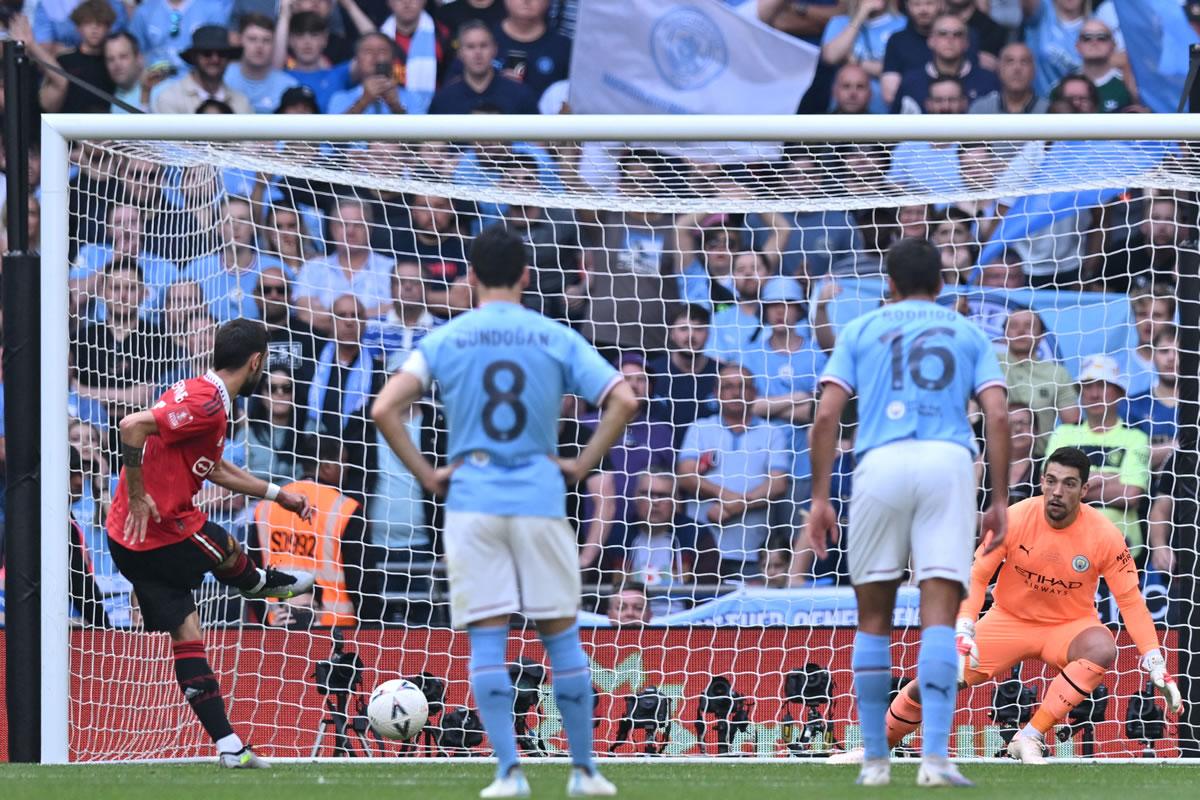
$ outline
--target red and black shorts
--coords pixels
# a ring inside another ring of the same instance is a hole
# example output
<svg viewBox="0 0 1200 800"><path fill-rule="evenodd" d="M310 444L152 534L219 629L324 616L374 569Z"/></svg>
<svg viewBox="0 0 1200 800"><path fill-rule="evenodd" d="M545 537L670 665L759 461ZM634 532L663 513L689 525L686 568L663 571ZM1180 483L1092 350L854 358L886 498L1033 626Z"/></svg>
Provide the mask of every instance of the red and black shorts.
<svg viewBox="0 0 1200 800"><path fill-rule="evenodd" d="M212 522L206 522L203 527L189 538L173 544L145 551L130 550L110 537L109 544L113 560L120 572L131 582L138 601L145 629L149 631L170 632L179 627L196 609L193 592L201 585L205 574L215 568L237 549L236 542L224 528Z"/></svg>

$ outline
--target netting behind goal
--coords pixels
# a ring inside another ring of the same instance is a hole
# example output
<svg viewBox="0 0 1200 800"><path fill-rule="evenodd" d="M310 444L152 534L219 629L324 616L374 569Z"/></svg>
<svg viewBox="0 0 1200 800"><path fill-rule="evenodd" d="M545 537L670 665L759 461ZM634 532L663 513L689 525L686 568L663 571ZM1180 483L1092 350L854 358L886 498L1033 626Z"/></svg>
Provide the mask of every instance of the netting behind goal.
<svg viewBox="0 0 1200 800"><path fill-rule="evenodd" d="M268 371L252 397L236 403L224 457L273 482L310 481L333 487L356 509L349 521L310 531L271 507L207 485L197 502L260 560L319 572L314 597L285 603L248 602L208 577L196 592L210 661L221 678L234 728L263 755L485 755L467 679L467 639L449 628L440 500L421 490L370 424L370 401L426 333L472 305L465 269L472 237L485 225L504 223L530 242L529 307L579 330L622 370L644 408L601 469L570 491L568 510L581 547L583 635L597 691L598 752L783 757L826 753L860 743L849 668L855 611L841 544L820 560L803 543L812 476L807 444L817 378L842 325L884 301L883 252L901 236L928 236L942 252L947 303L983 327L1004 357L1010 386L1014 500L1034 493L1049 442L1083 445L1100 470L1137 489L1135 500L1107 510L1135 549L1153 615L1166 622L1169 570L1192 570L1196 552L1171 538L1172 460L1195 434L1178 428L1175 416L1175 282L1184 242L1195 242L1200 166L1191 148L1166 142L911 142L862 144L422 143L79 141L71 147L70 214L70 236L70 441L73 628L70 637L70 756L79 761L211 756L212 749L175 685L167 636L143 632L137 599L115 568L103 532L119 469L116 424L125 413L151 405L171 384L206 372L216 326L241 315L266 320L272 335ZM1096 697L1052 745L1059 756L1177 754L1174 726L1127 728L1145 684L1130 640L1119 631L1120 656ZM1034 658L1009 679L963 692L951 747L960 755L994 755L1043 694L1053 671ZM523 749L548 754L566 749L544 653L531 627L519 622L509 650ZM361 702L374 685L392 676L419 679L434 703L430 728L411 744L384 743L361 726ZM916 588L901 589L893 654L897 681L916 674ZM407 428L422 452L440 464L446 460L445 426L436 392L420 403ZM567 398L560 413L560 454L578 453L598 417L581 399ZM850 509L855 418L845 418L832 494L844 521ZM1128 395L1107 411L1075 386L1082 368L1111 370ZM1116 625L1116 605L1102 589L1101 620ZM1114 442L1092 430L1095 419L1125 437ZM319 669L323 663L348 664L356 652L362 669ZM1174 666L1174 632L1162 632Z"/></svg>

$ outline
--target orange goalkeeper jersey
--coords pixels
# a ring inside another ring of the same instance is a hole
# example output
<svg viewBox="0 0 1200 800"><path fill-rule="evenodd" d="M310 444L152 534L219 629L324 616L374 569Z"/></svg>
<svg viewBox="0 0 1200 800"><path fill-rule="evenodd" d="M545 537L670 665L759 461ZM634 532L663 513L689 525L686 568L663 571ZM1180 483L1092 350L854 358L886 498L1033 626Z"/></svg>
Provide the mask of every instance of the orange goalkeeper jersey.
<svg viewBox="0 0 1200 800"><path fill-rule="evenodd" d="M1137 569L1123 535L1101 511L1083 504L1073 524L1063 529L1052 528L1044 517L1042 496L1022 500L1008 509L1008 532L1003 545L985 556L977 549L971 577L971 590L960 611L960 616L977 619L990 579L1001 568L993 592L994 605L1007 614L1040 626L1097 617L1095 597L1100 577L1104 578L1119 605L1126 626L1142 652L1158 646L1153 624L1140 592Z"/></svg>

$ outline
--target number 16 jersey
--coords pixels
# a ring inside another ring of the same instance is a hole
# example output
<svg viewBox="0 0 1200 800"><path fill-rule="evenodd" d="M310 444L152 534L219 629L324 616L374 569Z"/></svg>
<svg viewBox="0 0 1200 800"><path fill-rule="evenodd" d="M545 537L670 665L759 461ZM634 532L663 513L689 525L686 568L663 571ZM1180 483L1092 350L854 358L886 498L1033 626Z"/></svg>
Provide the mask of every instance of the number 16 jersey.
<svg viewBox="0 0 1200 800"><path fill-rule="evenodd" d="M836 345L820 381L835 383L858 395L858 431L854 448L859 458L873 448L899 440L941 440L959 444L976 453L975 436L968 419L967 408L969 397L992 385L1004 386L1004 378L992 344L983 331L955 311L929 301L907 300L882 307L853 320L838 334Z"/></svg>
<svg viewBox="0 0 1200 800"><path fill-rule="evenodd" d="M435 382L447 418L449 459L462 464L453 475L446 503L447 510L503 515L565 517L565 483L555 461L562 396L573 393L598 406L620 376L585 339L573 330L521 306L505 302L491 302L458 317L427 335L401 369L420 378L426 387Z"/></svg>

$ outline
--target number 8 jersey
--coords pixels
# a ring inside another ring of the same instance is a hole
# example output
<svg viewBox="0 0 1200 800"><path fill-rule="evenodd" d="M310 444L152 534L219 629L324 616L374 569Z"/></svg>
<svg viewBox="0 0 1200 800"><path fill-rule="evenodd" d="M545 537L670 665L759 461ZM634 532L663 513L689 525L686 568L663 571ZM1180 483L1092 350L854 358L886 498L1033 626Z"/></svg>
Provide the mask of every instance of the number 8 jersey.
<svg viewBox="0 0 1200 800"><path fill-rule="evenodd" d="M401 369L418 377L426 388L435 382L448 425L448 454L451 462L463 462L452 478L446 506L450 510L493 514L565 517L565 483L555 461L562 396L576 394L596 406L621 377L578 332L521 306L505 302L490 302L456 318L425 336Z"/></svg>
<svg viewBox="0 0 1200 800"><path fill-rule="evenodd" d="M223 456L227 424L232 406L224 382L211 370L206 375L173 384L151 409L158 425L158 433L147 438L143 456L143 476L145 491L155 502L161 517L160 523L149 518L145 542L133 545L124 541L123 529L128 510L128 498L124 470L122 469L107 525L109 535L131 550L151 550L185 540L202 527L208 517L192 501L206 477Z"/></svg>
<svg viewBox="0 0 1200 800"><path fill-rule="evenodd" d="M1006 383L993 347L984 332L954 310L925 300L906 300L879 308L855 319L843 328L820 381L835 383L858 396L858 431L854 450L859 458L871 449L899 440L938 440L956 443L976 453L976 439L967 415L968 399L987 387Z"/></svg>

